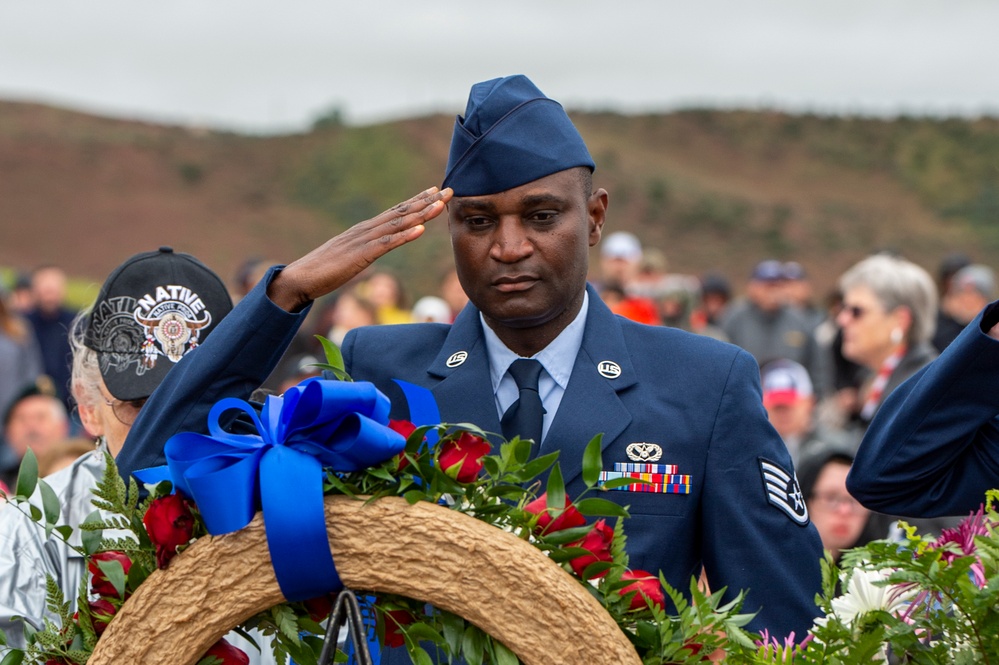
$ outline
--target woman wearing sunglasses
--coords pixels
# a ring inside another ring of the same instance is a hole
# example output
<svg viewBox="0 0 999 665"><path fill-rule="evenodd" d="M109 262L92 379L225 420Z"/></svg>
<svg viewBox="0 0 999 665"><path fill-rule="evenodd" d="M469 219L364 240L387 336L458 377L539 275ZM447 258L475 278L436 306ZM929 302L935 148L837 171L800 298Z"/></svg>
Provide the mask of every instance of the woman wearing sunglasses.
<svg viewBox="0 0 999 665"><path fill-rule="evenodd" d="M937 307L937 292L933 280L924 269L902 258L880 254L866 258L848 270L839 280L843 295L843 304L836 320L843 333L842 355L866 368L869 374L860 391L854 422L858 424L861 433L865 431L887 397L904 381L936 358L937 353L930 342L934 332ZM867 539L897 536L896 517L875 512L868 523L863 538ZM905 520L917 527L921 533L939 534L941 529L955 525L958 520L953 517L927 520Z"/></svg>
<svg viewBox="0 0 999 665"><path fill-rule="evenodd" d="M870 374L861 388L854 418L865 430L886 396L907 378L934 359L937 355L930 342L934 331L937 306L937 293L932 278L924 269L902 258L879 254L864 259L841 276L840 285L843 295L843 304L835 322L842 328L842 352L844 357L866 368Z"/></svg>

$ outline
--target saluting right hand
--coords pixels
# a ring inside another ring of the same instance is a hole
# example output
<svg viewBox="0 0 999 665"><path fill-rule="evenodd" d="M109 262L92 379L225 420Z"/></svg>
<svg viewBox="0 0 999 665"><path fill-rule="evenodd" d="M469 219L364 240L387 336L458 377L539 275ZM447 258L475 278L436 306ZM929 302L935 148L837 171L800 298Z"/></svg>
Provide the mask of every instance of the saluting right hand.
<svg viewBox="0 0 999 665"><path fill-rule="evenodd" d="M383 255L420 237L425 229L424 224L440 214L454 193L450 188L441 191L436 187L432 187L376 216L353 226L284 268L269 284L267 294L274 303L290 312L299 310L310 302L343 286Z"/></svg>

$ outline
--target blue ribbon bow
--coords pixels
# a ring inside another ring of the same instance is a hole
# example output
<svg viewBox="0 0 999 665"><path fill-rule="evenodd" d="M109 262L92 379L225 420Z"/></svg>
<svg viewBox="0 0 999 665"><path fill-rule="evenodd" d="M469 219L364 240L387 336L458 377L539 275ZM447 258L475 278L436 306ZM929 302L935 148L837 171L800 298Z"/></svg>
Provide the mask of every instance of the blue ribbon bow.
<svg viewBox="0 0 999 665"><path fill-rule="evenodd" d="M288 390L283 397L268 396L260 416L246 401L225 397L214 405L208 416L209 435L183 433L172 436L164 447L169 475L174 487L194 500L209 532L215 536L245 528L258 509L262 509L273 567L283 595L290 601L306 600L342 588L329 547L323 501L323 467L339 472L350 472L373 466L403 451L406 439L387 427L390 401L369 382L350 383L312 378ZM241 410L252 419L260 435L231 434L221 427L220 417L229 410ZM147 482L157 478L157 468L135 474Z"/></svg>

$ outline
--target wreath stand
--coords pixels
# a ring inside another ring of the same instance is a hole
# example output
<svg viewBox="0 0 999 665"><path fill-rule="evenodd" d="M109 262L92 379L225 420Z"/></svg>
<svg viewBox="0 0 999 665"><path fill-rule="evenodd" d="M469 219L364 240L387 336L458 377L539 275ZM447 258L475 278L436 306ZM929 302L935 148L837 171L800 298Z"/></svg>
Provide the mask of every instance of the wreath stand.
<svg viewBox="0 0 999 665"><path fill-rule="evenodd" d="M399 594L431 604L467 619L511 649L525 665L591 665L595 663L641 665L633 645L591 594L583 586L529 543L474 518L424 501L409 506L403 498L390 497L369 503L337 495L325 499L328 534L337 569L346 588ZM110 622L88 664L143 663L147 665L194 665L207 649L237 624L284 601L272 568L261 514L241 531L217 537L203 537L164 569L151 574Z"/></svg>

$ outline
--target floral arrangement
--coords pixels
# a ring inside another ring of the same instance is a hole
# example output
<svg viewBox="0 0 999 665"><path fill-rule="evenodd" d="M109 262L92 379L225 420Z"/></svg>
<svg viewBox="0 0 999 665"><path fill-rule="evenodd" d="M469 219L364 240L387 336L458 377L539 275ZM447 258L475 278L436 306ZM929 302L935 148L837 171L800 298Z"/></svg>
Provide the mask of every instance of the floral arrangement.
<svg viewBox="0 0 999 665"><path fill-rule="evenodd" d="M411 504L424 500L459 511L530 542L571 575L597 599L634 646L644 665L695 663L723 658L730 663L868 665L872 662L943 663L999 663L999 515L992 506L999 492L989 492L986 504L955 529L928 540L909 527L903 542L877 541L845 553L838 567L831 559L822 560L823 590L816 600L818 617L806 636L753 635L742 629L752 616L740 613L743 594L723 605L723 590L707 593L693 580L684 594L653 572L629 569L623 527L628 511L599 494L629 480L598 482L602 465L599 435L586 446L581 469L586 492L573 500L566 496L556 452L531 459L531 442L517 438L502 443L494 455L484 432L471 425L416 426L404 421L389 421L389 427L406 438L404 449L379 463L348 472L324 471L323 492L369 501L399 495ZM80 588L74 613L54 579L47 583L48 608L60 621L46 621L42 631L28 631L26 649L10 649L0 664L83 665L119 608L155 569L169 566L172 559L208 532L199 507L166 482L146 485L148 496L141 501L135 479L126 490L110 455L93 497L96 510L80 527L80 545L71 544L72 528L57 523L61 509L53 490L39 476L30 451L23 462L11 508L25 511L46 532L62 539L86 558L89 571ZM364 598L373 636L384 647L405 647L417 665L432 663L431 650L444 662L460 657L470 664L516 665L518 658L506 647L464 619L402 596L380 594ZM317 665L322 649L323 624L333 607L332 595L279 604L235 628L243 637L262 636L280 663L291 657L299 665ZM247 662L246 654L220 639L198 665L238 665ZM343 366L326 365L340 376ZM336 663L348 658L338 651Z"/></svg>
<svg viewBox="0 0 999 665"><path fill-rule="evenodd" d="M823 562L824 591L817 601L822 613L805 638L796 643L793 635L780 640L764 634L755 652L743 653L732 662L829 664L910 663L933 664L978 664L999 663L999 516L992 505L999 493L991 489L982 507L953 529L944 529L937 538L925 538L905 524L905 538L901 542L882 540L845 552L838 567L829 558Z"/></svg>
<svg viewBox="0 0 999 665"><path fill-rule="evenodd" d="M529 541L572 575L593 594L631 640L644 664L701 662L705 655L739 643L744 650L754 644L741 628L752 616L739 614L742 596L722 606L721 593L707 594L692 580L688 596L673 588L655 573L629 569L622 524L627 511L598 494L615 486L615 481L599 486L600 436L591 441L585 452L583 474L588 490L574 501L566 496L556 452L530 460L531 441L516 439L502 444L494 455L484 433L471 425L418 427L404 421L390 421L389 426L407 438L404 451L380 464L350 473L326 472L324 491L370 501L387 496L403 496L408 502L429 501L468 514ZM127 499L140 495L134 478L127 491L109 454L103 477L94 492L95 512L80 527L80 552L88 561L89 577L81 587L74 613L53 579L47 586L49 608L60 619L29 635L27 648L10 650L0 665L35 663L47 665L83 665L119 608L155 569L166 567L198 538L208 535L198 507L165 482L146 486L149 495L139 503ZM510 650L464 619L405 597L383 594L365 597L380 645L406 648L415 664L431 663L430 650L446 661L459 656L469 663L517 664L518 660ZM243 637L262 636L280 663L291 657L299 665L317 664L333 597L327 595L301 602L280 604L235 628ZM58 525L59 508L53 492L38 476L33 458L25 457L12 507L26 511L40 526L68 542L73 529ZM248 662L245 654L222 639L205 655L198 665L236 665ZM545 488L536 478L549 471ZM33 495L41 497L41 508L28 500ZM433 446L428 443L428 432L440 439ZM338 653L335 662L346 662L346 654Z"/></svg>

